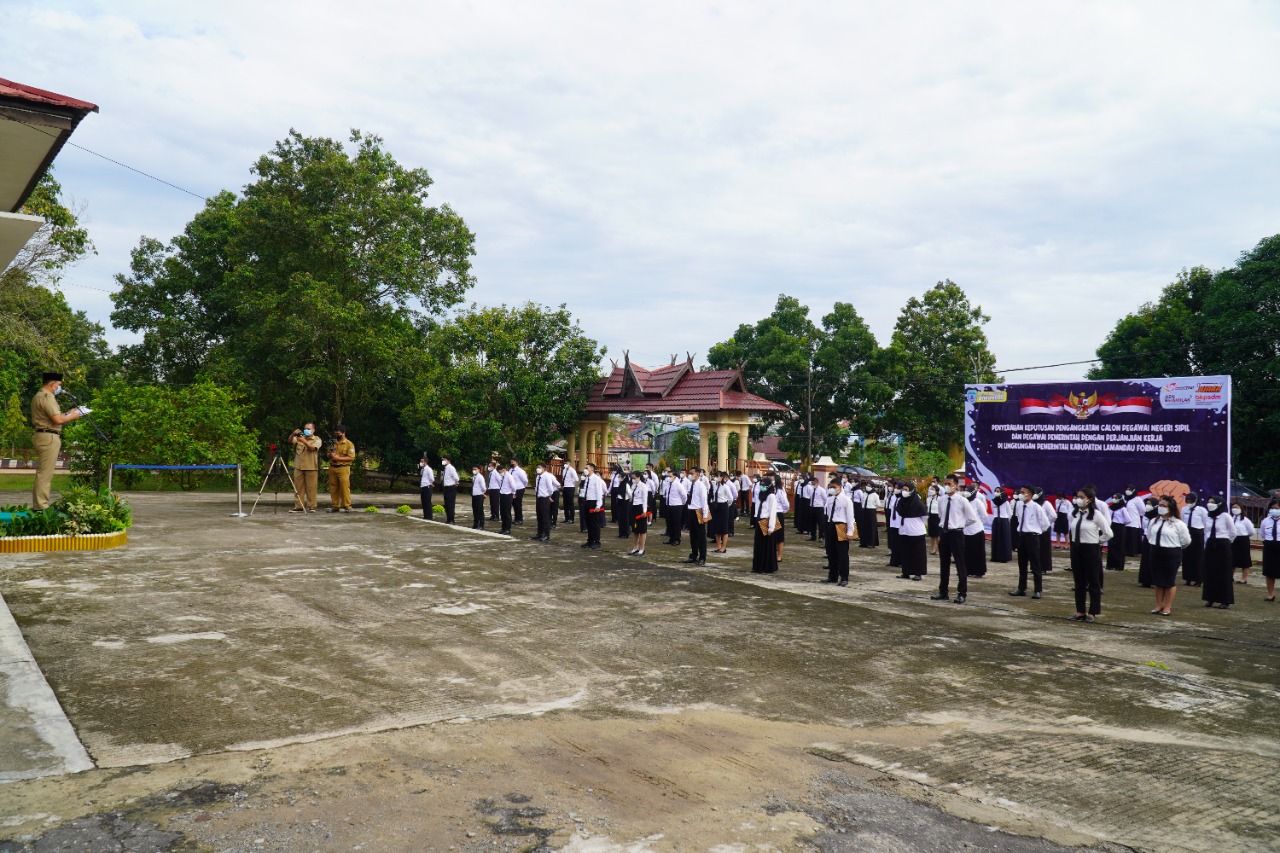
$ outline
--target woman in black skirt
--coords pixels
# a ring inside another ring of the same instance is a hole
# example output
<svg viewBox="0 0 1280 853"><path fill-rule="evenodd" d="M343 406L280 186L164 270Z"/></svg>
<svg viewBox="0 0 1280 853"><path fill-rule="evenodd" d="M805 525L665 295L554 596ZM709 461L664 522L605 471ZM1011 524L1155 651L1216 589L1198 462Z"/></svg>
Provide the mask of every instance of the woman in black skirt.
<svg viewBox="0 0 1280 853"><path fill-rule="evenodd" d="M1276 602L1275 588L1276 580L1280 578L1280 500L1274 499L1269 502L1267 517L1263 519L1259 526L1263 549L1262 570L1266 580L1267 596L1264 600L1272 603Z"/></svg>
<svg viewBox="0 0 1280 853"><path fill-rule="evenodd" d="M1189 531L1179 516L1175 500L1170 495L1159 498L1156 518L1147 527L1147 538L1150 544L1150 556L1152 579L1155 589L1156 608L1150 613L1169 616L1177 589L1177 575L1183 559L1183 551L1192 541Z"/></svg>
<svg viewBox="0 0 1280 853"><path fill-rule="evenodd" d="M1243 515L1241 503L1236 502L1231 505L1231 517L1235 528L1236 536L1232 544L1232 567L1241 571L1241 579L1235 582L1239 584L1247 584L1249 574L1253 564L1251 551L1252 539L1255 529L1251 521Z"/></svg>
<svg viewBox="0 0 1280 853"><path fill-rule="evenodd" d="M928 513L927 528L927 534L929 541L929 554L938 554L938 547L941 534L940 516L938 511L940 496L939 487L936 482L928 486L928 493L926 501L926 508Z"/></svg>
<svg viewBox="0 0 1280 853"><path fill-rule="evenodd" d="M1093 486L1087 484L1076 493L1074 507L1068 518L1068 537L1070 552L1070 562L1075 584L1076 614L1071 618L1075 621L1093 622L1101 612L1102 572L1101 544L1113 539L1112 525L1096 502L1096 492ZM1089 601L1086 611L1086 593Z"/></svg>
<svg viewBox="0 0 1280 853"><path fill-rule="evenodd" d="M963 529L964 537L964 551L966 563L966 573L969 578L982 578L987 572L985 527L982 520L988 513L986 500L979 492L976 485L970 484L967 488L966 497L974 507L976 520L965 525Z"/></svg>
<svg viewBox="0 0 1280 853"><path fill-rule="evenodd" d="M922 575L927 574L926 518L927 514L926 506L914 488L907 484L901 487L900 499L895 506L895 511L901 520L898 537L901 566L900 578L920 581Z"/></svg>
<svg viewBox="0 0 1280 853"><path fill-rule="evenodd" d="M1234 603L1231 544L1235 537L1235 528L1225 503L1220 497L1210 497L1205 504L1209 519L1205 533L1202 599L1207 607L1218 606L1225 609Z"/></svg>
<svg viewBox="0 0 1280 853"><path fill-rule="evenodd" d="M1125 563L1124 530L1127 523L1127 515L1126 504L1121 495L1116 493L1107 502L1107 506L1110 511L1109 521L1113 529L1120 531L1119 535L1110 540L1107 547L1106 570L1111 571L1125 571Z"/></svg>
<svg viewBox="0 0 1280 853"><path fill-rule="evenodd" d="M712 553L727 554L727 540L732 522L731 514L733 505L737 502L733 486L729 483L729 475L725 472L720 472L717 483L711 495L711 530L714 537L716 547Z"/></svg>
<svg viewBox="0 0 1280 853"><path fill-rule="evenodd" d="M1202 582L1205 530L1208 525L1208 518L1205 508L1199 505L1199 495L1192 491L1185 497L1185 505L1182 510L1181 517L1191 536L1191 543L1184 551L1182 569L1184 582L1191 586L1200 586Z"/></svg>
<svg viewBox="0 0 1280 853"><path fill-rule="evenodd" d="M775 545L772 534L776 531L778 524L777 504L772 485L768 485L762 480L762 489L754 506L752 520L754 531L754 541L752 565L752 573L775 573L778 568Z"/></svg>
<svg viewBox="0 0 1280 853"><path fill-rule="evenodd" d="M1156 507L1156 500L1153 496L1149 496L1144 499L1144 516L1141 529L1143 534L1140 544L1140 559L1138 579L1139 585L1144 588L1153 588L1151 561L1150 557L1151 551L1150 541L1145 534L1151 524L1157 516Z"/></svg>

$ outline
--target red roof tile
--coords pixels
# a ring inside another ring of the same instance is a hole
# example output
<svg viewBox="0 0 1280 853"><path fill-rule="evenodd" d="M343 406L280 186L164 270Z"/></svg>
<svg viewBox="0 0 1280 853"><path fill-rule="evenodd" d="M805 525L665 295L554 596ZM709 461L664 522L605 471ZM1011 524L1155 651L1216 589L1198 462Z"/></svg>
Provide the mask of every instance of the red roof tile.
<svg viewBox="0 0 1280 853"><path fill-rule="evenodd" d="M99 108L95 104L22 84L0 77L0 97L7 97L69 109L98 112Z"/></svg>
<svg viewBox="0 0 1280 853"><path fill-rule="evenodd" d="M781 414L788 411L786 407L747 392L739 370L693 371L690 361L650 371L631 363L628 358L623 365L616 365L609 377L599 380L591 390L586 408L590 412L676 413L729 410ZM629 371L634 381L623 381ZM624 386L629 393L623 394Z"/></svg>

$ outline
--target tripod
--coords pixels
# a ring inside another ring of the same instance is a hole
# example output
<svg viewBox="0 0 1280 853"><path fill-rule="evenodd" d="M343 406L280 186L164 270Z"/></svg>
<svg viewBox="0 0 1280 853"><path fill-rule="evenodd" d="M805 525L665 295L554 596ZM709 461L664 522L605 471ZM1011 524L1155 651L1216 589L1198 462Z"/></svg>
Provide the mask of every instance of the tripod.
<svg viewBox="0 0 1280 853"><path fill-rule="evenodd" d="M298 493L298 489L289 471L288 465L279 451L273 454L272 459L250 511L249 516L252 516L261 497L278 464L281 471L289 483L296 497ZM277 478L275 492L276 501L273 505L273 512L278 512L279 481Z"/></svg>

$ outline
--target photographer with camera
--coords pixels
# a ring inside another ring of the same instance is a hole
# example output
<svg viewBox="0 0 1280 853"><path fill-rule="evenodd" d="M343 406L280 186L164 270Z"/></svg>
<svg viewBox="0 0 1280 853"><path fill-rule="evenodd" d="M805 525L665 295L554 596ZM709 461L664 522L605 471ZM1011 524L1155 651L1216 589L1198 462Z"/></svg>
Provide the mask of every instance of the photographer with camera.
<svg viewBox="0 0 1280 853"><path fill-rule="evenodd" d="M331 502L330 513L351 512L351 493L350 484L351 466L355 460L356 452L354 444L347 438L345 425L339 424L333 427L334 436L328 450L329 469L328 473Z"/></svg>
<svg viewBox="0 0 1280 853"><path fill-rule="evenodd" d="M294 446L294 458L295 506L290 513L317 512L317 491L319 467L319 452L322 446L322 440L315 434L314 423L308 422L302 428L294 430L288 437L288 442Z"/></svg>

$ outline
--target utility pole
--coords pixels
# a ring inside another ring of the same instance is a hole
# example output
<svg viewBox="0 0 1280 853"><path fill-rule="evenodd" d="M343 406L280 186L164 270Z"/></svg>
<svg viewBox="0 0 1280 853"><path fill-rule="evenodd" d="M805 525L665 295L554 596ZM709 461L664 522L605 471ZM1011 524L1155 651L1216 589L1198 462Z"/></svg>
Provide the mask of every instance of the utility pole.
<svg viewBox="0 0 1280 853"><path fill-rule="evenodd" d="M812 353L810 353L807 366L807 411L806 434L807 443L806 462L810 469L812 468L813 453L812 446L813 442L812 421Z"/></svg>

